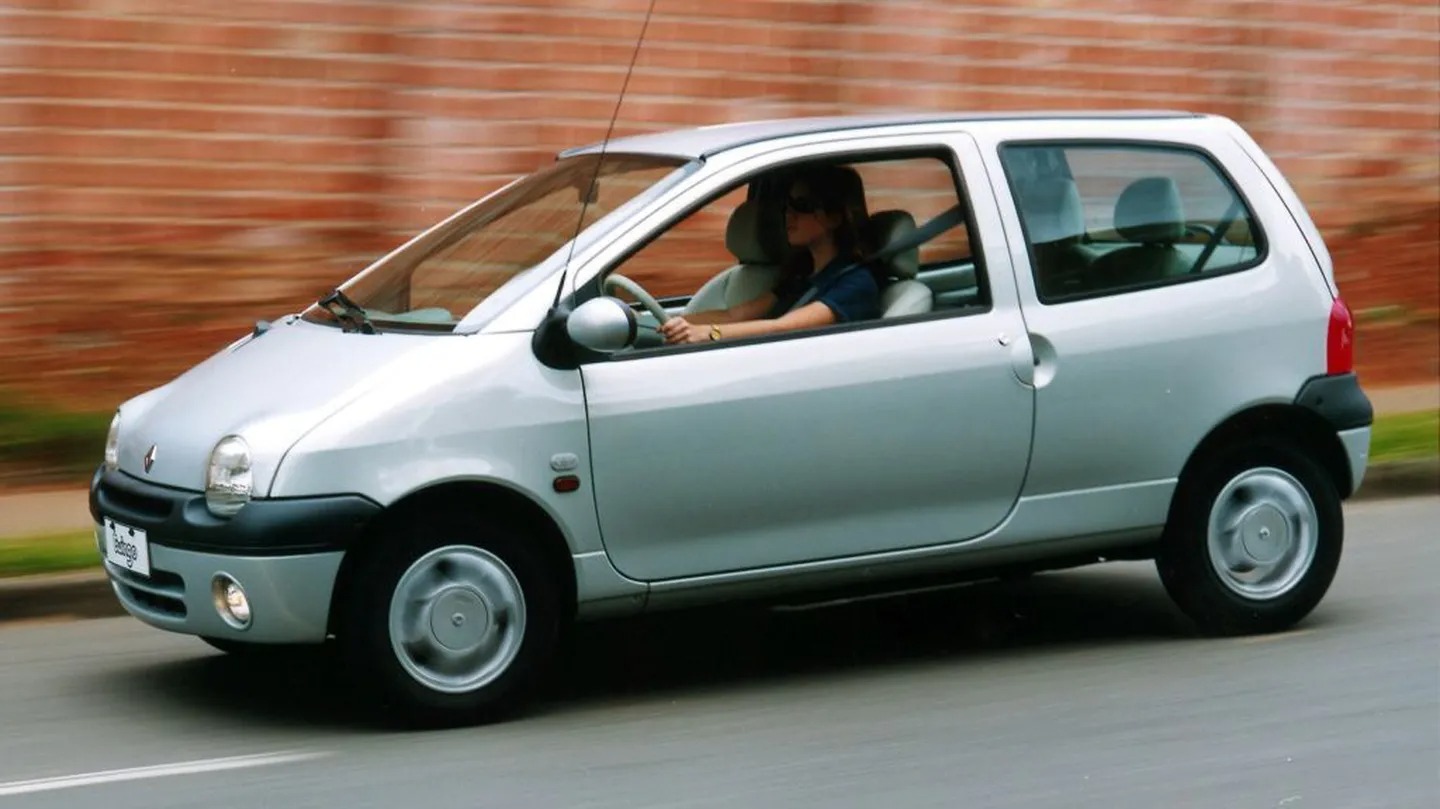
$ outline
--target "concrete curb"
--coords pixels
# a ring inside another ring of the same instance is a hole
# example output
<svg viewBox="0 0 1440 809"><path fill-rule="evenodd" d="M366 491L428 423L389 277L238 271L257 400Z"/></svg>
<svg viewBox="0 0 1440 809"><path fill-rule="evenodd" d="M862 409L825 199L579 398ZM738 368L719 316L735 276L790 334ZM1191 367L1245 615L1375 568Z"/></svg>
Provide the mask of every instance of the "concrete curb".
<svg viewBox="0 0 1440 809"><path fill-rule="evenodd" d="M126 614L120 604L103 572L97 570L72 573L50 574L0 579L0 622L42 619L71 619L108 617Z"/></svg>
<svg viewBox="0 0 1440 809"><path fill-rule="evenodd" d="M1368 468L1354 499L1365 500L1411 496L1440 495L1440 457L1405 461L1393 461L1375 465Z"/></svg>
<svg viewBox="0 0 1440 809"><path fill-rule="evenodd" d="M75 573L27 576L0 580L0 623L22 620L107 617L125 615L105 575L100 570ZM1440 495L1440 457L1413 461L1391 462L1370 466L1353 501L1365 501L1407 497Z"/></svg>

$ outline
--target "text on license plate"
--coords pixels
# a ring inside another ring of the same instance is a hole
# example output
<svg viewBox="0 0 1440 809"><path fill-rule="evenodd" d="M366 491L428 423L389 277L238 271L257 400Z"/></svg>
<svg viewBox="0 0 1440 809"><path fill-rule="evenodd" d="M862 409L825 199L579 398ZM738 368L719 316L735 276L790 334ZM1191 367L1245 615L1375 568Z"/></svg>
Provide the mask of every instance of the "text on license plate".
<svg viewBox="0 0 1440 809"><path fill-rule="evenodd" d="M124 525L107 518L104 524L104 547L106 560L114 565L148 577L150 573L148 541L145 530Z"/></svg>

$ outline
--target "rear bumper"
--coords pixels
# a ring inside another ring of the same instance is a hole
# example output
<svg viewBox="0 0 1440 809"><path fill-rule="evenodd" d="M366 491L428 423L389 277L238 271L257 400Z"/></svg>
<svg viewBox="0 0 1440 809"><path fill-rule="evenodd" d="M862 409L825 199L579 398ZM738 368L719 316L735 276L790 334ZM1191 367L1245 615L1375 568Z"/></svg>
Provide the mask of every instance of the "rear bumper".
<svg viewBox="0 0 1440 809"><path fill-rule="evenodd" d="M1358 490L1365 476L1368 460L1374 414L1373 406L1361 387L1355 372L1315 376L1307 380L1295 398L1295 404L1308 409L1325 420L1336 433L1346 459L1350 476L1349 491L1342 492L1342 497L1349 497Z"/></svg>
<svg viewBox="0 0 1440 809"><path fill-rule="evenodd" d="M1337 434L1345 453L1350 472L1351 486L1349 492L1344 493L1347 497L1356 493L1362 484L1368 464L1368 457L1371 440L1372 427L1367 426L1339 431Z"/></svg>
<svg viewBox="0 0 1440 809"><path fill-rule="evenodd" d="M327 635L330 601L344 552L254 557L188 551L150 543L151 575L143 576L105 562L106 573L121 605L134 617L154 627L175 632L259 643L320 643ZM235 629L221 619L213 601L212 580L221 572L236 580L245 591L251 610L251 624L244 630Z"/></svg>
<svg viewBox="0 0 1440 809"><path fill-rule="evenodd" d="M1295 398L1295 404L1309 409L1326 420L1338 431L1347 431L1357 428L1370 426L1373 422L1374 413L1372 404L1359 384L1356 374L1349 372L1338 374L1316 376L1307 380Z"/></svg>

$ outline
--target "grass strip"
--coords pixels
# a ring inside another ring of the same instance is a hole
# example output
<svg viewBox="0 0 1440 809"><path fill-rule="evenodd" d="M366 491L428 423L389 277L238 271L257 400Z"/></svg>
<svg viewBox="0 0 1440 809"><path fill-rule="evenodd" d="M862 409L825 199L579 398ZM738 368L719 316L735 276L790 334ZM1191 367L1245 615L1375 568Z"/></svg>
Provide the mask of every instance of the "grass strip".
<svg viewBox="0 0 1440 809"><path fill-rule="evenodd" d="M99 569L101 565L93 531L89 530L0 540L0 578L93 569Z"/></svg>
<svg viewBox="0 0 1440 809"><path fill-rule="evenodd" d="M1369 462L1373 464L1393 461L1429 458L1440 454L1440 411L1431 410L1412 413L1388 415L1376 418L1372 431L1371 450Z"/></svg>

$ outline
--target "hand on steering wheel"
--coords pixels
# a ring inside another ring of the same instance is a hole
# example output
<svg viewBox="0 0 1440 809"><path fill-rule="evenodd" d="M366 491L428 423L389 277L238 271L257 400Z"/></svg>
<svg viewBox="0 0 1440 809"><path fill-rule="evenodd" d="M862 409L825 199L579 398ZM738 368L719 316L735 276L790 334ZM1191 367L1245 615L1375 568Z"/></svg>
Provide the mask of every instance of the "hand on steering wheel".
<svg viewBox="0 0 1440 809"><path fill-rule="evenodd" d="M650 314L654 316L657 322L657 327L664 324L670 316L662 306L647 292L634 281L617 273L611 273L604 279L603 288L608 294L616 287L625 290L642 303Z"/></svg>

